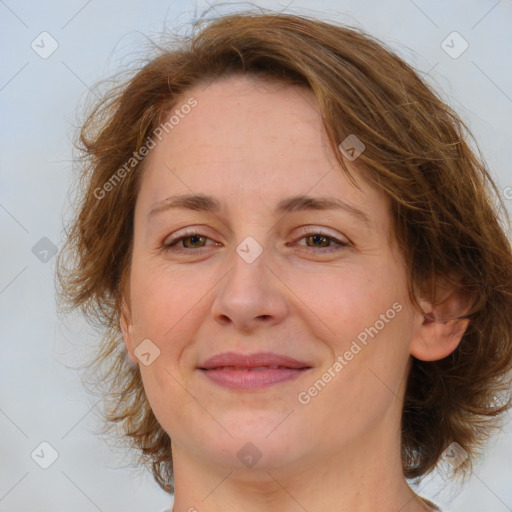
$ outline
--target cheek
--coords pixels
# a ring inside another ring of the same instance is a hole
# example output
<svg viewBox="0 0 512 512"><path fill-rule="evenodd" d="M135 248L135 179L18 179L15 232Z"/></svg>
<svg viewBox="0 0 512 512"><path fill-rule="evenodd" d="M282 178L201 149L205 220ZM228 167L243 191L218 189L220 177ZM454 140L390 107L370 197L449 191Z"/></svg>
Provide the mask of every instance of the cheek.
<svg viewBox="0 0 512 512"><path fill-rule="evenodd" d="M384 401L394 399L389 389L396 390L403 378L409 355L408 345L413 326L404 271L402 266L391 259L374 268L369 265L359 268L342 269L338 272L331 271L328 276L317 276L303 280L301 292L309 299L304 301L317 315L316 328L310 323L310 328L330 349L331 355L319 373L327 371L337 359L343 367L342 371L330 368L336 375L331 386L334 392L332 399L336 400L336 393L343 393L356 409L363 407L376 408L376 397L381 396ZM319 336L319 332L327 332L325 336ZM322 286L312 287L313 282Z"/></svg>
<svg viewBox="0 0 512 512"><path fill-rule="evenodd" d="M334 268L327 266L314 272L296 272L292 270L286 272L285 280L299 300L295 301L300 310L298 314L303 318L311 318L310 327L315 330L317 335L338 351L347 351L346 344L361 334L360 338L369 337L370 333L375 333L374 327L376 323L378 332L391 331L390 326L397 323L399 315L398 309L405 309L405 301L408 300L407 289L402 268L391 261L383 261L379 258L374 264L355 264L348 261Z"/></svg>
<svg viewBox="0 0 512 512"><path fill-rule="evenodd" d="M356 311L351 318L348 313L339 319L339 330L342 334L332 345L333 357L336 363L328 362L308 384L316 395L306 407L311 408L306 413L306 421L315 422L314 418L325 417L322 429L323 436L335 438L344 431L348 439L369 431L393 411L397 412L402 406L401 394L404 390L407 365L409 354L407 344L407 334L410 323L405 307L400 311L392 310L388 317L388 323L377 323L381 308L375 307L373 315L359 316L356 321ZM320 381L330 380L326 385L316 385ZM343 332L343 325L347 325L347 329ZM315 387L322 391L316 392Z"/></svg>
<svg viewBox="0 0 512 512"><path fill-rule="evenodd" d="M133 305L133 316L134 328L141 336L163 340L169 337L174 337L197 313L201 308L201 299L210 287L201 280L201 286L198 286L199 280L188 272L181 272L169 267L145 265L146 267L139 266L132 271L131 294Z"/></svg>

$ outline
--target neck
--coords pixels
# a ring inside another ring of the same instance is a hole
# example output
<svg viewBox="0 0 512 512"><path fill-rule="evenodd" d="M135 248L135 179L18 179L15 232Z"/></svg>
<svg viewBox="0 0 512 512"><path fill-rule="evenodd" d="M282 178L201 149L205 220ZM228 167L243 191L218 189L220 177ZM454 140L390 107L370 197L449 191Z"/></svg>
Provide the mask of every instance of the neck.
<svg viewBox="0 0 512 512"><path fill-rule="evenodd" d="M377 429L362 436L363 441L359 446L354 443L320 454L312 450L310 458L306 461L296 461L292 468L279 466L244 469L219 465L218 461L193 458L176 443L172 444L175 479L175 512L219 512L229 510L243 510L247 512L296 512L302 510L313 510L317 512L373 512L377 510L381 512L424 512L432 510L410 489L403 475L400 454L400 431L388 429L394 420L390 418L384 418Z"/></svg>

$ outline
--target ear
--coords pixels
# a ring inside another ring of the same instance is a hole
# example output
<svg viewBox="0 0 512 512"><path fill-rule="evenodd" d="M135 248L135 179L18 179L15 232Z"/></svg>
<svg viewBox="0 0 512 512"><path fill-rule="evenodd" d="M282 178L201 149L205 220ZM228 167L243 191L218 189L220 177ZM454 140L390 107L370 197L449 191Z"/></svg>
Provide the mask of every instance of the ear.
<svg viewBox="0 0 512 512"><path fill-rule="evenodd" d="M452 353L458 346L469 325L469 319L459 319L469 311L472 297L452 285L448 285L446 281L437 280L435 294L440 300L435 303L431 300L421 300L420 304L425 313L417 312L415 332L411 341L410 350L412 356L424 361L433 361L443 359Z"/></svg>
<svg viewBox="0 0 512 512"><path fill-rule="evenodd" d="M134 364L138 365L138 360L134 354L135 344L134 342L133 327L130 308L125 299L123 297L120 316L120 326L124 342L128 355L130 359Z"/></svg>

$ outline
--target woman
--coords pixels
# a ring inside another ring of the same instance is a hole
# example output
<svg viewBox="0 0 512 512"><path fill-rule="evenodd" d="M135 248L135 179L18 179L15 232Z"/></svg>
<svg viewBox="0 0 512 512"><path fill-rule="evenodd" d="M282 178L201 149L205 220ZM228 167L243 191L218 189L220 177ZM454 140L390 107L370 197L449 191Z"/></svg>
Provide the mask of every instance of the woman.
<svg viewBox="0 0 512 512"><path fill-rule="evenodd" d="M119 426L125 439L138 451L162 488L174 495L174 511L349 511L416 512L440 509L414 492L405 479L421 478L443 462L455 476L470 474L472 462L509 403L501 394L509 386L512 363L512 254L493 195L497 190L488 172L466 142L466 126L408 66L381 43L357 30L293 15L244 13L215 19L190 38L165 50L97 105L82 129L83 164L80 203L59 263L62 299L105 325L106 333L92 369L106 368L106 428Z"/></svg>

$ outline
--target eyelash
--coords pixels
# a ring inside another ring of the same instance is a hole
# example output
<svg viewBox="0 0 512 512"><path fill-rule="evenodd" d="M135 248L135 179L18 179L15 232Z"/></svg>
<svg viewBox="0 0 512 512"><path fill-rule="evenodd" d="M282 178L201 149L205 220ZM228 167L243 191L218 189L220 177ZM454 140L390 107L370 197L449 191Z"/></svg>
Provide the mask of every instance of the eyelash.
<svg viewBox="0 0 512 512"><path fill-rule="evenodd" d="M197 252L201 249L205 248L205 246L194 249L186 248L176 249L175 246L185 239L193 237L201 237L209 240L209 238L196 231L190 231L192 232L187 232L178 238L172 239L168 242L162 245L162 249L167 252L172 252L180 254L190 254L190 251ZM337 251L350 246L350 244L330 235L327 234L320 231L313 230L304 232L299 240L312 236L319 235L337 243L338 247L333 248L325 247L320 247L322 253L329 253ZM315 247L306 247L310 249L315 249Z"/></svg>

